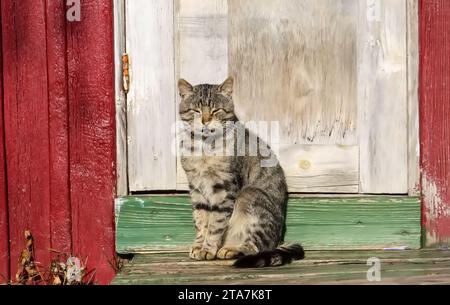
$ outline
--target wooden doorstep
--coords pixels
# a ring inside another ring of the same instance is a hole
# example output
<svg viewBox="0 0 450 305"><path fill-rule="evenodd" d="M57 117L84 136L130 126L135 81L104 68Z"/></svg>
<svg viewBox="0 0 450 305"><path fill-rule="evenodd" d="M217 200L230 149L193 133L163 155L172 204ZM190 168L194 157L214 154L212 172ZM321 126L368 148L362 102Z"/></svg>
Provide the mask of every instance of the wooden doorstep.
<svg viewBox="0 0 450 305"><path fill-rule="evenodd" d="M410 250L408 251L307 251L305 259L286 266L255 269L238 269L231 267L232 261L220 261L200 262L189 260L187 252L181 253L138 254L133 259L114 280L113 284L121 285L130 284L258 284L382 284L450 284L450 250ZM371 266L367 266L367 260L372 257L379 258L380 262L381 282L371 282L367 280L367 271Z"/></svg>
<svg viewBox="0 0 450 305"><path fill-rule="evenodd" d="M328 197L291 197L288 208L286 241L296 241L302 243L306 250L379 249L397 247L405 247L411 249L419 249L421 232L420 221L420 200L415 197L391 196L333 197L329 194ZM154 252L159 250L186 251L195 236L192 221L192 209L187 196L135 196L118 198L116 202L116 251L121 254Z"/></svg>

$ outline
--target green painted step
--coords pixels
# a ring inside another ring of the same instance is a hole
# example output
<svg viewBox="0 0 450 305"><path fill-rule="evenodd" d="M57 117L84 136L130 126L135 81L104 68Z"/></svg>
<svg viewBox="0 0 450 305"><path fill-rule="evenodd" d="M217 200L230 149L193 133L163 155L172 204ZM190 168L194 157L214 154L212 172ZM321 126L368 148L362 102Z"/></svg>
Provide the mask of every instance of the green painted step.
<svg viewBox="0 0 450 305"><path fill-rule="evenodd" d="M411 249L419 249L421 232L420 215L420 203L419 198L413 197L391 196L369 196L365 197L331 197L291 198L288 205L287 228L286 241L299 241L307 250L346 249L379 249L395 247L407 247ZM193 240L194 234L191 205L187 196L131 196L116 199L116 246L117 252L122 254L133 253L142 253L160 250L185 250Z"/></svg>

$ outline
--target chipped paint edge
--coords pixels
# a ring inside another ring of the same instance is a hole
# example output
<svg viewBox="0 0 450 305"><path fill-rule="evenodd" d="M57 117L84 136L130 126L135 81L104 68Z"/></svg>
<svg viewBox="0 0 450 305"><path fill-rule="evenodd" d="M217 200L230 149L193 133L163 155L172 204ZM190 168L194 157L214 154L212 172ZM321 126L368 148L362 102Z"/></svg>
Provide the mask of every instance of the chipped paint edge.
<svg viewBox="0 0 450 305"><path fill-rule="evenodd" d="M450 245L450 238L440 237L437 231L439 228L439 220L448 218L450 220L450 206L445 203L442 198L441 191L442 188L440 184L429 177L426 173L422 173L423 218L422 222L423 228L422 245L425 247L440 247L443 245Z"/></svg>

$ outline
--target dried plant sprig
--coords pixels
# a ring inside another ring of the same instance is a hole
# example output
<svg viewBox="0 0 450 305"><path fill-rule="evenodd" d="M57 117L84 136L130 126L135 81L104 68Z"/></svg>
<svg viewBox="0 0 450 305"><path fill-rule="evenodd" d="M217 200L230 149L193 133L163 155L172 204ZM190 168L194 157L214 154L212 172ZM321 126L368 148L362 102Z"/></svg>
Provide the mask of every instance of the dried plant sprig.
<svg viewBox="0 0 450 305"><path fill-rule="evenodd" d="M40 263L35 261L34 250L34 242L33 237L30 231L26 229L25 234L25 249L21 252L18 263L19 267L16 275L15 282L8 284L17 285L91 285L95 284L94 279L95 279L96 269L88 270L87 267L88 257L81 258L71 254L61 252L53 249L48 250L55 255L48 268L43 267ZM6 278L2 276L7 283Z"/></svg>

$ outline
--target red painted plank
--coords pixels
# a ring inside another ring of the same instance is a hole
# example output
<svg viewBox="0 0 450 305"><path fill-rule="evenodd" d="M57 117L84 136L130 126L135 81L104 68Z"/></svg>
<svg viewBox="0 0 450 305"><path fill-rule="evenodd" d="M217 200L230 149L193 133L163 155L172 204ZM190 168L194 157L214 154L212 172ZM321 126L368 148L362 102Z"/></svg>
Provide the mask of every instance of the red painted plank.
<svg viewBox="0 0 450 305"><path fill-rule="evenodd" d="M115 172L115 117L114 84L113 27L113 8L111 0L86 0L81 2L81 22L68 22L68 49L70 148L70 169L73 245L74 252L89 256L89 268L96 268L99 283L107 283L114 277L114 271L108 262L114 256L114 202L116 177Z"/></svg>
<svg viewBox="0 0 450 305"><path fill-rule="evenodd" d="M6 182L6 170L4 136L3 111L3 68L2 57L0 56L0 130L0 284L6 282L9 278L9 241L8 212L7 205ZM1 30L0 33L0 52L2 48ZM1 24L1 13L0 15L0 26Z"/></svg>
<svg viewBox="0 0 450 305"><path fill-rule="evenodd" d="M422 181L423 205L423 223L426 233L426 245L431 246L450 242L450 101L450 0L421 0L420 5L420 124Z"/></svg>
<svg viewBox="0 0 450 305"><path fill-rule="evenodd" d="M51 248L66 253L71 253L72 248L71 229L71 221L69 167L68 113L67 63L66 58L66 18L65 14L66 8L64 1L46 0L47 57L48 65L48 87L49 127L50 145L49 149L50 153L50 206Z"/></svg>
<svg viewBox="0 0 450 305"><path fill-rule="evenodd" d="M10 234L11 276L17 271L17 259L24 246L24 230L29 229L33 232L36 249L36 260L44 264L49 264L50 232L49 217L50 213L49 146L48 111L45 11L45 1L29 0L16 1L12 0L1 0L4 77L4 113L5 135L8 187L8 197Z"/></svg>

